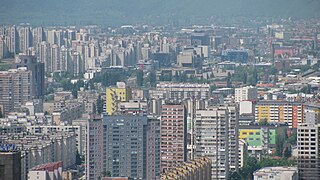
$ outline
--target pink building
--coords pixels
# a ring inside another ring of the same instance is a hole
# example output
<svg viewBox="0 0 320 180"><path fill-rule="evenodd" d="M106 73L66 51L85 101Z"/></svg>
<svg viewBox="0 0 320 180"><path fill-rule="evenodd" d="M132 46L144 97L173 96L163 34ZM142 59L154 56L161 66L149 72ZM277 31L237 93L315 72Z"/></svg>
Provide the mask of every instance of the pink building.
<svg viewBox="0 0 320 180"><path fill-rule="evenodd" d="M187 160L187 114L185 106L180 104L176 105L177 104L168 104L162 106L161 119L161 148L160 146L161 154L161 173L171 170L178 166Z"/></svg>

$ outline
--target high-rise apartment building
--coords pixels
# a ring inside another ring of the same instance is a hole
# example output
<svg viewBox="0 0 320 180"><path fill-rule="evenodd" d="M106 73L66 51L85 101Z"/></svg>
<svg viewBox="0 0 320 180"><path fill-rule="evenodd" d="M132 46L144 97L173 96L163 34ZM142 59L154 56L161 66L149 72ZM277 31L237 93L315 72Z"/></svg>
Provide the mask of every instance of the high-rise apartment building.
<svg viewBox="0 0 320 180"><path fill-rule="evenodd" d="M4 109L1 111L5 114L6 114L14 110L15 107L19 107L28 101L32 98L32 90L31 86L32 82L32 78L31 71L29 71L24 67L20 67L22 68L15 69L11 69L7 71L0 71L0 105Z"/></svg>
<svg viewBox="0 0 320 180"><path fill-rule="evenodd" d="M4 36L1 36L0 34L0 59L6 58L8 54L8 50L6 42Z"/></svg>
<svg viewBox="0 0 320 180"><path fill-rule="evenodd" d="M71 68L70 69L71 65L71 56L70 52L68 48L64 46L62 46L60 50L60 70L63 71L69 71Z"/></svg>
<svg viewBox="0 0 320 180"><path fill-rule="evenodd" d="M28 48L32 46L32 36L31 32L30 27L20 27L18 31L19 33L19 43L20 53L22 53L27 54Z"/></svg>
<svg viewBox="0 0 320 180"><path fill-rule="evenodd" d="M102 174L104 170L104 157L105 155L104 150L106 147L104 146L105 140L104 141L104 136L108 136L103 132L103 122L101 118L99 117L91 117L87 125L87 147L86 164L86 175L88 180L95 180L99 178Z"/></svg>
<svg viewBox="0 0 320 180"><path fill-rule="evenodd" d="M267 123L282 124L287 123L290 128L297 128L298 124L302 123L304 120L304 115L303 104L298 102L278 101L260 101L256 104L255 109L255 121L258 122L266 121Z"/></svg>
<svg viewBox="0 0 320 180"><path fill-rule="evenodd" d="M118 110L119 101L120 102L126 102L131 99L132 94L131 89L130 87L126 86L126 84L122 82L118 82L116 87L110 87L106 88L106 111L108 115L112 115L114 112Z"/></svg>
<svg viewBox="0 0 320 180"><path fill-rule="evenodd" d="M51 71L48 72L53 72L61 70L60 52L60 48L57 44L53 44L51 47L50 54L51 61L49 62L53 63L51 65Z"/></svg>
<svg viewBox="0 0 320 180"><path fill-rule="evenodd" d="M249 100L257 100L257 88L252 86L245 86L247 87L235 88L235 102L239 102Z"/></svg>
<svg viewBox="0 0 320 180"><path fill-rule="evenodd" d="M304 119L309 122L311 122L320 123L320 105L318 102L317 104L313 103L305 103L303 106L304 115Z"/></svg>
<svg viewBox="0 0 320 180"><path fill-rule="evenodd" d="M160 155L161 157L160 144L161 137L160 130L160 120L152 117L148 117L147 134L147 179L159 179L160 175Z"/></svg>
<svg viewBox="0 0 320 180"><path fill-rule="evenodd" d="M320 179L320 157L319 153L320 149L320 138L319 140L320 132L320 126L319 122L320 118L320 104L308 104L305 109L306 111L305 122L298 125L297 132L297 138L298 156L298 160L299 178L304 179L313 180Z"/></svg>
<svg viewBox="0 0 320 180"><path fill-rule="evenodd" d="M320 126L319 124L309 123L302 123L304 124L298 126L298 133L297 137L298 143L298 166L300 174L300 178L303 179L312 179L317 180L315 179L320 179L320 169L319 148L320 150L319 143Z"/></svg>
<svg viewBox="0 0 320 180"><path fill-rule="evenodd" d="M172 104L168 103L162 106L161 117L161 174L171 170L180 165L187 160L187 112L185 106L182 104Z"/></svg>
<svg viewBox="0 0 320 180"><path fill-rule="evenodd" d="M6 28L6 33L5 33L7 37L6 38L6 43L8 47L8 51L13 54L15 54L19 53L19 36L17 30L18 29L14 26L13 26Z"/></svg>
<svg viewBox="0 0 320 180"><path fill-rule="evenodd" d="M78 76L82 74L83 72L84 74L84 69L85 65L83 55L81 53L77 52L71 52L72 54L71 53L71 58L72 62L71 71L74 76Z"/></svg>
<svg viewBox="0 0 320 180"><path fill-rule="evenodd" d="M0 156L0 180L20 180L21 178L20 173L21 175L21 152L15 150L13 151L1 149Z"/></svg>
<svg viewBox="0 0 320 180"><path fill-rule="evenodd" d="M101 119L89 120L88 127L88 132L87 139L88 137L87 162L87 180L98 179L104 173L102 172L110 171L112 176L117 177L129 177L135 179L147 180L148 178L154 179L158 178L160 174L160 124L159 120L145 116L104 116L102 121Z"/></svg>
<svg viewBox="0 0 320 180"><path fill-rule="evenodd" d="M35 56L25 55L18 55L20 56L16 56L15 63L13 64L13 68L26 67L28 71L31 71L31 85L30 83L31 89L31 96L35 98L40 98L44 96L45 91L44 76L45 72L44 63L38 62L36 57Z"/></svg>
<svg viewBox="0 0 320 180"><path fill-rule="evenodd" d="M32 47L34 47L37 55L39 54L39 50L38 48L40 43L46 40L44 33L44 31L43 27L36 27L38 28L33 28L32 31L32 35L33 39L32 37L33 42L32 43Z"/></svg>
<svg viewBox="0 0 320 180"><path fill-rule="evenodd" d="M48 41L49 45L57 44L56 31L54 30L47 30L46 33L47 39L47 43Z"/></svg>
<svg viewBox="0 0 320 180"><path fill-rule="evenodd" d="M50 55L50 47L48 43L44 41L40 43L38 48L39 50L39 61L42 63L44 63L45 70L46 74L48 72L50 72L51 68L51 63L52 65Z"/></svg>
<svg viewBox="0 0 320 180"><path fill-rule="evenodd" d="M196 110L196 123L195 127L196 141L196 156L206 156L210 158L212 162L212 179L223 180L228 178L228 174L232 171L237 171L239 166L238 153L238 120L238 114L237 107L233 106L219 106L215 107L211 107L206 110Z"/></svg>

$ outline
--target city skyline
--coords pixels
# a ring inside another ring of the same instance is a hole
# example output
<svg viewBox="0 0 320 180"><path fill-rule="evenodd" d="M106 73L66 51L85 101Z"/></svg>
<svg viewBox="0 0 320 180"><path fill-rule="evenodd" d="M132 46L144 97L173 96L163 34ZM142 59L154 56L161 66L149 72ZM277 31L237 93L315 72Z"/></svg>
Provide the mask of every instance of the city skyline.
<svg viewBox="0 0 320 180"><path fill-rule="evenodd" d="M175 1L139 0L134 4L130 1L97 0L57 1L32 1L23 3L4 0L5 6L0 6L0 17L4 19L0 24L0 180L75 180L110 180L114 179L137 180L239 180L286 179L290 180L319 179L320 75L320 21L317 1L310 1L302 6L302 0L258 1L244 0L212 1L204 0L179 2Z"/></svg>

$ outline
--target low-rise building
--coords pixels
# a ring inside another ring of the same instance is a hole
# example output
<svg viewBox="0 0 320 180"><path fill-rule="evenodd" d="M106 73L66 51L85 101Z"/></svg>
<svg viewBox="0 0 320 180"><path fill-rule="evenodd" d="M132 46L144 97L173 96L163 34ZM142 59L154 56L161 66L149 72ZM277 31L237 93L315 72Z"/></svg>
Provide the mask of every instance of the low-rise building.
<svg viewBox="0 0 320 180"><path fill-rule="evenodd" d="M28 174L28 180L62 180L62 164L64 164L60 161L61 162L53 162L39 165L31 169Z"/></svg>
<svg viewBox="0 0 320 180"><path fill-rule="evenodd" d="M296 167L265 167L254 172L253 175L254 176L254 180L298 180L298 168Z"/></svg>
<svg viewBox="0 0 320 180"><path fill-rule="evenodd" d="M276 140L277 136L281 133L285 133L285 131L288 126L269 126L249 125L245 125L243 126L239 126L239 139L241 139L245 140L248 144L248 151L250 155L259 156L262 154L268 154L275 150L276 146Z"/></svg>

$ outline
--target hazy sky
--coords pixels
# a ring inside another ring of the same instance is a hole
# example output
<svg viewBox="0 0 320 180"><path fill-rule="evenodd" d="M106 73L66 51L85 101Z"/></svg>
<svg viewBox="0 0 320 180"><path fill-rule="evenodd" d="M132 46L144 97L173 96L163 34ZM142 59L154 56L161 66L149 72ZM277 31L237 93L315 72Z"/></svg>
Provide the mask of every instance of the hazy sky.
<svg viewBox="0 0 320 180"><path fill-rule="evenodd" d="M185 19L197 17L224 16L224 17L237 16L249 16L298 17L320 17L320 0L0 0L0 23L5 24L12 24L24 22L29 22L33 24L70 24L82 22L101 24L106 24L115 25L133 23L146 23L150 22L157 23L165 23L177 19Z"/></svg>

